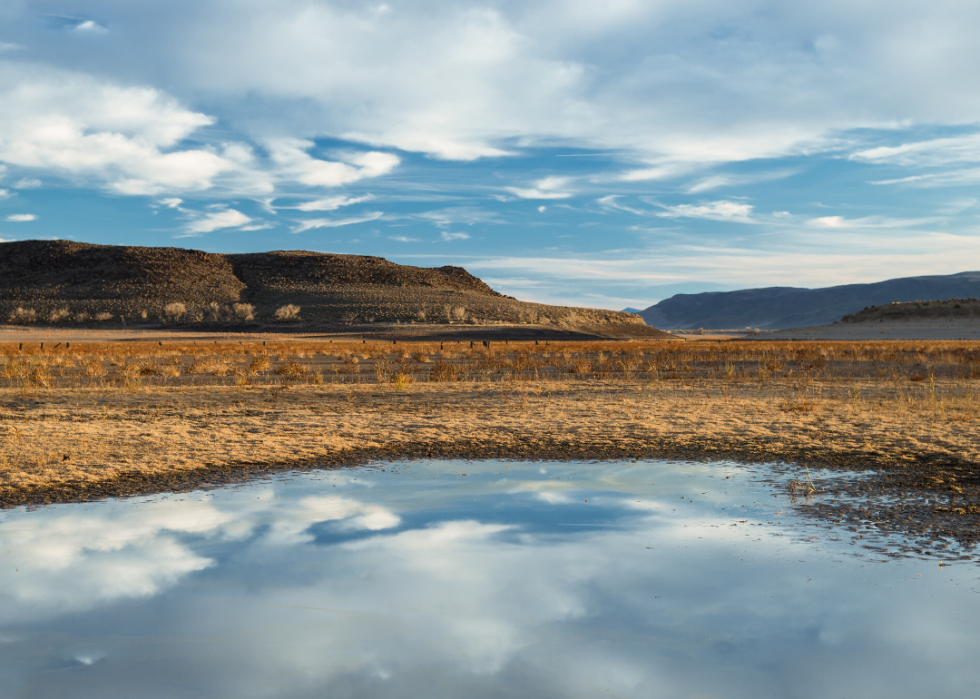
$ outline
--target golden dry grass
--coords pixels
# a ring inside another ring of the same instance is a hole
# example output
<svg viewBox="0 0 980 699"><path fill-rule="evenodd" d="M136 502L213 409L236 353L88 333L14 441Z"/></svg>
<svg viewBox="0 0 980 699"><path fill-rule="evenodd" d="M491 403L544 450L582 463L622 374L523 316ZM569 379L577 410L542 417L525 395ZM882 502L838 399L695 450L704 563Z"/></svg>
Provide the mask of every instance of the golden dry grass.
<svg viewBox="0 0 980 699"><path fill-rule="evenodd" d="M525 455L529 457L595 457L633 454L735 457L849 463L911 463L936 453L975 464L980 458L980 346L964 342L821 343L719 342L493 343L489 348L461 343L241 342L216 343L102 343L52 347L0 345L0 501L8 503L93 493L127 473L162 485L175 475L239 465L335 463L355 454Z"/></svg>

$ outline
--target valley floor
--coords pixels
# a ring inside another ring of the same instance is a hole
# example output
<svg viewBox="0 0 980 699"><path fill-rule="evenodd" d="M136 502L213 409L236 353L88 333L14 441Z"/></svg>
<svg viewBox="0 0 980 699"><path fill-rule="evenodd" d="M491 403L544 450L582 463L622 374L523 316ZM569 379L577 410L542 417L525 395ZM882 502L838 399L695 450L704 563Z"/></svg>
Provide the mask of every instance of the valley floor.
<svg viewBox="0 0 980 699"><path fill-rule="evenodd" d="M865 503L862 518L908 530L913 524L933 536L980 544L980 394L980 346L966 342L899 343L679 342L515 342L469 347L470 342L403 342L253 341L71 343L71 348L0 343L0 508L190 489L241 481L272 470L352 466L368 461L412 458L619 459L636 458L729 459L787 464L805 495L803 465L816 472L869 472L875 479L845 487L832 477L821 486L834 503L842 486ZM840 509L819 510L839 523Z"/></svg>
<svg viewBox="0 0 980 699"><path fill-rule="evenodd" d="M182 489L243 479L267 469L351 465L373 459L424 457L582 459L643 457L708 458L790 462L851 470L886 470L909 487L928 489L967 506L980 500L980 360L975 343L854 345L770 343L517 343L494 350L434 344L282 343L162 346L154 342L72 346L68 352L40 354L0 346L0 504L6 507Z"/></svg>

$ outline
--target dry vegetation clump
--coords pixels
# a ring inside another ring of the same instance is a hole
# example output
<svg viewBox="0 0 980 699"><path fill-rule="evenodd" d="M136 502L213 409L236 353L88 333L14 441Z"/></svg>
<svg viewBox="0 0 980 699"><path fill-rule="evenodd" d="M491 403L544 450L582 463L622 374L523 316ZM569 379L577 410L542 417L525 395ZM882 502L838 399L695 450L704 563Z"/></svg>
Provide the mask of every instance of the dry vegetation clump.
<svg viewBox="0 0 980 699"><path fill-rule="evenodd" d="M7 321L12 324L24 325L36 323L38 316L36 310L31 308L16 307L10 314Z"/></svg>
<svg viewBox="0 0 980 699"><path fill-rule="evenodd" d="M296 321L300 319L300 307L292 304L287 304L277 309L274 313L275 319L282 322L291 321Z"/></svg>
<svg viewBox="0 0 980 699"><path fill-rule="evenodd" d="M308 367L296 361L291 357L274 369L274 374L283 377L284 380L293 381L298 381L306 378L310 372Z"/></svg>

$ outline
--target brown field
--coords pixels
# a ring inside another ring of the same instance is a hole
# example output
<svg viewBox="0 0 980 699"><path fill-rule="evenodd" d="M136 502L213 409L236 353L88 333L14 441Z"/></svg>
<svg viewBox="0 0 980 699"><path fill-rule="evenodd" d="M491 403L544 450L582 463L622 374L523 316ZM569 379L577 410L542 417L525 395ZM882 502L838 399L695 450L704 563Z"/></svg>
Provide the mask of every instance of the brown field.
<svg viewBox="0 0 980 699"><path fill-rule="evenodd" d="M53 343L0 343L0 503L7 506L157 491L238 479L263 469L356 463L365 459L434 456L545 458L720 457L887 471L894 482L940 494L950 513L971 514L980 493L976 468L980 455L980 345L968 342L564 342L454 343L314 341L242 341Z"/></svg>

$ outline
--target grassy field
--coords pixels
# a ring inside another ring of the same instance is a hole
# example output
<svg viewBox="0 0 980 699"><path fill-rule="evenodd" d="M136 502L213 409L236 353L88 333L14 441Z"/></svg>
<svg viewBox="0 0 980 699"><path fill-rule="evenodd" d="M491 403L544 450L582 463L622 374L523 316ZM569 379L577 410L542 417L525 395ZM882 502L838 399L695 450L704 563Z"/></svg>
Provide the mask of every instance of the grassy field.
<svg viewBox="0 0 980 699"><path fill-rule="evenodd" d="M980 458L980 346L970 342L785 343L758 341L556 343L467 343L244 341L150 342L0 344L0 503L6 506L152 491L243 477L259 468L343 464L365 459L410 456L509 456L522 458L721 457L874 468L914 469L923 485L938 482L954 496L972 497L972 480L966 478Z"/></svg>

